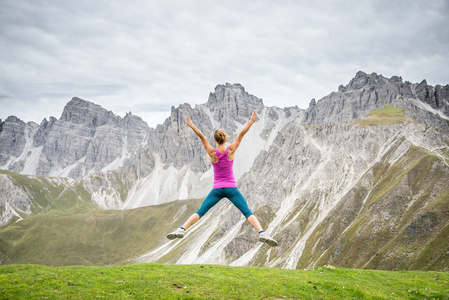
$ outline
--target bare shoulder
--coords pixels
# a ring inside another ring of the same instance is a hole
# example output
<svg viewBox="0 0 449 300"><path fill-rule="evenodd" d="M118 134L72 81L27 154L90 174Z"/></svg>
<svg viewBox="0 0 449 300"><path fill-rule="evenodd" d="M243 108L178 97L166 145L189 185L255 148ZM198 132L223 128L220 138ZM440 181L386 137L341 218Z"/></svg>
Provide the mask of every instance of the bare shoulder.
<svg viewBox="0 0 449 300"><path fill-rule="evenodd" d="M230 147L228 147L228 154L227 159L230 161L234 160L235 155L235 151L237 149L234 149L234 151L231 151Z"/></svg>
<svg viewBox="0 0 449 300"><path fill-rule="evenodd" d="M241 140L241 138L237 137L228 147L229 152L235 153L234 152L236 151L240 144Z"/></svg>
<svg viewBox="0 0 449 300"><path fill-rule="evenodd" d="M209 154L211 161L211 162L216 163L218 162L218 157L217 157L215 148L214 148L212 153L212 150Z"/></svg>
<svg viewBox="0 0 449 300"><path fill-rule="evenodd" d="M206 151L210 156L213 156L215 154L216 150L216 149L209 144L208 146L207 144Z"/></svg>

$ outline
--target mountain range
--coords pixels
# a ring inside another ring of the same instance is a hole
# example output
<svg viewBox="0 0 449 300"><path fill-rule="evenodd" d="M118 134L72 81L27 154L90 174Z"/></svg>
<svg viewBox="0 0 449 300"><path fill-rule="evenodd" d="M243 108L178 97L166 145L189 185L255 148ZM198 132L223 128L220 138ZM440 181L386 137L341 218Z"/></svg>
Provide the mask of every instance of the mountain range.
<svg viewBox="0 0 449 300"><path fill-rule="evenodd" d="M187 103L172 108L170 115L163 124L151 129L140 117L128 113L123 118L95 104L75 97L67 103L60 118L44 119L40 124L24 122L14 115L0 122L0 263L40 263L54 265L81 264L106 264L154 261L164 263L206 263L294 268L306 268L326 264L347 267L399 270L414 269L449 271L449 85L432 87L425 82L411 83L397 76L389 78L373 73L358 72L348 84L317 101L312 98L308 108L265 106L262 100L250 94L239 84L218 84L205 103L193 107ZM252 111L257 111L259 116L237 151L234 167L239 189L262 224L280 243L279 247L271 248L257 241L257 234L230 202L224 199L188 231L185 239L172 241L166 239L165 234L177 227L196 209L212 187L213 171L202 144L185 122L188 115L211 142L214 129L223 128L234 138L250 118Z"/></svg>

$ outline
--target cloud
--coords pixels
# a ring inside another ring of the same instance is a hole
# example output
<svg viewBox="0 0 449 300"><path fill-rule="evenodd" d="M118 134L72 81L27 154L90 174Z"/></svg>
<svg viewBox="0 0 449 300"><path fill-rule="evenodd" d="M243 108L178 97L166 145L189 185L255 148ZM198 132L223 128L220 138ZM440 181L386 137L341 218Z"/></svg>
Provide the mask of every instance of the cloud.
<svg viewBox="0 0 449 300"><path fill-rule="evenodd" d="M418 82L425 78L431 84L449 84L447 55L449 48L448 1L374 1L370 2L350 1L229 1L223 2L201 1L136 1L129 3L118 1L21 1L5 0L0 13L0 102L0 119L16 113L21 119L38 121L48 115L59 116L64 106L74 95L95 102L120 115L130 111L141 116L149 116L147 122L154 127L165 111L168 118L170 107L186 102L193 104L204 103L216 84L241 83L248 92L264 99L266 105L307 107L311 98L318 99L337 89L338 85L347 83L357 71L374 72L388 76L398 75L409 81Z"/></svg>

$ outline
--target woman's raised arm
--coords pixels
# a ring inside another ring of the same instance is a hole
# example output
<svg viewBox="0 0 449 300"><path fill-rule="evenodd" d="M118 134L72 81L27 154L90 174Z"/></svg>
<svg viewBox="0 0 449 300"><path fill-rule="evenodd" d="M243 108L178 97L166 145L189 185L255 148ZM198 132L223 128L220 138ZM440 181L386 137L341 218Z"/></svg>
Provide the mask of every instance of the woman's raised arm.
<svg viewBox="0 0 449 300"><path fill-rule="evenodd" d="M234 141L228 148L230 152L231 155L236 151L240 144L245 134L248 132L252 125L256 120L258 116L256 111L254 111L251 116L249 121L241 131L237 137Z"/></svg>
<svg viewBox="0 0 449 300"><path fill-rule="evenodd" d="M209 142L204 135L193 123L189 117L186 118L187 124L195 133L200 139L207 153L212 157L215 155L215 148L212 147Z"/></svg>

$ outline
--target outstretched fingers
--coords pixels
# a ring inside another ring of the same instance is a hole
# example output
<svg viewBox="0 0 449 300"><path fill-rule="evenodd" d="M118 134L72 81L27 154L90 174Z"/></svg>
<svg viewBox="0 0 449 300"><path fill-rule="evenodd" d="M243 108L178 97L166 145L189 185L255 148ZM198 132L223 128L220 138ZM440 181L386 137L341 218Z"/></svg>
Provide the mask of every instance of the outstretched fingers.
<svg viewBox="0 0 449 300"><path fill-rule="evenodd" d="M258 118L257 113L258 112L254 111L251 116L250 119L252 122L255 122L257 118Z"/></svg>
<svg viewBox="0 0 449 300"><path fill-rule="evenodd" d="M191 127L194 125L190 118L187 116L186 119L187 124L190 128Z"/></svg>

